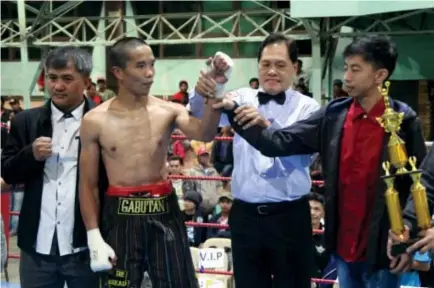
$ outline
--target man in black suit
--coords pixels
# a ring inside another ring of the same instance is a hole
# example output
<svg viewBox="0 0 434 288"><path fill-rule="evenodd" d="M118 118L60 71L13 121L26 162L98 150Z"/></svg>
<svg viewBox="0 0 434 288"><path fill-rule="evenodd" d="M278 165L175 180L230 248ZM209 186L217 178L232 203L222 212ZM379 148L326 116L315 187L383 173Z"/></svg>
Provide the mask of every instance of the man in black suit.
<svg viewBox="0 0 434 288"><path fill-rule="evenodd" d="M350 98L337 98L307 119L280 130L270 129L261 115L250 107L240 107L229 98L214 108L225 108L235 131L264 155L270 157L278 157L319 152L322 161L325 183L325 228L325 239L326 249L336 255L339 281L342 287L398 287L398 277L389 271L396 273L409 269L409 255L403 254L398 257L389 259L387 249L389 224L384 197L385 185L380 176L384 174L380 166L383 161L389 160L387 145L389 137L376 119L385 112L386 104L378 88L390 77L396 65L397 55L396 47L386 36L370 36L355 39L344 51L345 65L345 82ZM406 150L410 156L416 156L419 162L425 158L426 150L420 122L415 112L406 104L392 99L389 104L394 111L403 112L404 116L399 135L406 143ZM399 192L405 223L410 231L417 230L414 207L408 200L412 180L408 177L398 177L395 182L395 187Z"/></svg>
<svg viewBox="0 0 434 288"><path fill-rule="evenodd" d="M92 70L92 58L88 52L74 47L63 47L52 50L45 60L46 84L51 98L44 106L26 110L16 115L11 124L9 136L1 157L1 176L8 184L24 184L24 196L18 230L18 245L21 249L20 272L21 288L64 288L65 282L69 288L97 287L97 277L90 269L87 247L86 233L79 208L78 193L78 170L77 166L80 148L79 128L83 114L90 110L92 106L83 94L90 83L90 74Z"/></svg>

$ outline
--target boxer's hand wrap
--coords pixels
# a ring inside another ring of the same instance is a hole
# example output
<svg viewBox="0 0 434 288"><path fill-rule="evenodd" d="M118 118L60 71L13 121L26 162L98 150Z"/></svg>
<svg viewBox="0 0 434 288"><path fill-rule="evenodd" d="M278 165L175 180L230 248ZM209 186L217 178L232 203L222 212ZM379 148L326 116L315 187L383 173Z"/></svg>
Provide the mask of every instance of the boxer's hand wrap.
<svg viewBox="0 0 434 288"><path fill-rule="evenodd" d="M233 60L228 55L224 53L219 51L214 56L214 58L218 56L222 57L225 61L229 67L225 72L224 75L227 80L229 80L231 76L232 72L232 68L234 64ZM216 99L220 99L224 98L224 90L226 83L221 84L217 83L216 86ZM208 64L208 70L209 72L213 70L214 69L213 60L209 66Z"/></svg>
<svg viewBox="0 0 434 288"><path fill-rule="evenodd" d="M115 253L113 249L104 241L102 237L99 229L92 229L87 232L88 245L90 254L90 261L91 271L96 272L103 271L112 269L112 265L109 258L114 259L115 257Z"/></svg>

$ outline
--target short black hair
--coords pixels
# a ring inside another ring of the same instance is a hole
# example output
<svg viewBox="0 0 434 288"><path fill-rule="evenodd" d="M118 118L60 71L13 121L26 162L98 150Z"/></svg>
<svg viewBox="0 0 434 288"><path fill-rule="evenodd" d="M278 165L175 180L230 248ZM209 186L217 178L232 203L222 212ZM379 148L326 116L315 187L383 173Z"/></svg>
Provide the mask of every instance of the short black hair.
<svg viewBox="0 0 434 288"><path fill-rule="evenodd" d="M261 44L260 48L259 48L257 60L260 61L264 48L272 44L279 43L285 43L286 47L287 46L289 58L294 64L297 61L298 57L298 51L295 40L284 35L280 33L271 33L266 38Z"/></svg>
<svg viewBox="0 0 434 288"><path fill-rule="evenodd" d="M301 59L297 59L297 61L299 69L301 69L303 66L303 61Z"/></svg>
<svg viewBox="0 0 434 288"><path fill-rule="evenodd" d="M179 161L182 166L183 164L183 158L179 157L180 156L172 155L174 156L170 156L169 161L169 162L172 161Z"/></svg>
<svg viewBox="0 0 434 288"><path fill-rule="evenodd" d="M179 87L184 84L187 86L188 86L188 82L185 80L181 80L179 83Z"/></svg>
<svg viewBox="0 0 434 288"><path fill-rule="evenodd" d="M363 57L364 61L372 64L375 68L380 69L386 69L388 72L388 78L391 76L395 69L398 56L398 54L395 43L391 41L389 37L382 35L370 35L368 36L358 37L351 43L346 47L343 53L344 58L358 55Z"/></svg>
<svg viewBox="0 0 434 288"><path fill-rule="evenodd" d="M343 83L342 80L338 79L334 79L336 80L333 80L333 86L337 86L337 87L341 88L343 87Z"/></svg>
<svg viewBox="0 0 434 288"><path fill-rule="evenodd" d="M80 74L84 76L89 77L92 71L93 67L92 62L92 58L91 54L87 51L73 46L66 46L64 47L59 47L49 52L44 62L44 64L46 71L51 68L54 69L64 69L68 67L68 63L72 62L76 71Z"/></svg>
<svg viewBox="0 0 434 288"><path fill-rule="evenodd" d="M315 192L311 192L306 196L309 202L310 201L314 201L318 202L324 206L325 202L324 197L320 194Z"/></svg>
<svg viewBox="0 0 434 288"><path fill-rule="evenodd" d="M140 46L144 45L149 46L145 41L139 38L135 37L124 37L113 44L113 45L110 49L109 55L109 59L110 67L118 67L123 69L126 68L128 60L129 60L128 56L128 52L133 49Z"/></svg>
<svg viewBox="0 0 434 288"><path fill-rule="evenodd" d="M249 80L249 84L251 84L253 82L258 82L259 84L259 82L258 78L252 78Z"/></svg>

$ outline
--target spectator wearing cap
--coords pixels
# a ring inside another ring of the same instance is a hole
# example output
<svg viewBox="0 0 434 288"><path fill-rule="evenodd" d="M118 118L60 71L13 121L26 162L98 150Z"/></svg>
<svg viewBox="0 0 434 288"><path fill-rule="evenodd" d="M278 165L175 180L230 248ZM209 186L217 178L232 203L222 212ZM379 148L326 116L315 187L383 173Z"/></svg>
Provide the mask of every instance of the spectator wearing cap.
<svg viewBox="0 0 434 288"><path fill-rule="evenodd" d="M201 195L195 191L187 191L184 196L184 210L182 213L183 219L185 222L190 221L199 223L203 223L207 222L207 218L200 206L202 199ZM195 227L187 226L187 234L190 246L195 247L199 247L206 239L206 228L202 227Z"/></svg>
<svg viewBox="0 0 434 288"><path fill-rule="evenodd" d="M106 87L106 79L102 77L101 77L97 79L98 91L99 94L104 102L112 98L116 97L116 96L115 92L111 90Z"/></svg>
<svg viewBox="0 0 434 288"><path fill-rule="evenodd" d="M184 80L183 80L179 82L179 91L173 95L172 102L176 102L181 104L185 106L187 105L189 101L188 92L187 93L188 87L188 82Z"/></svg>
<svg viewBox="0 0 434 288"><path fill-rule="evenodd" d="M222 181L208 180L194 180L196 186L198 190L197 191L201 194L203 201L201 206L207 214L211 214L214 209L218 203L219 196L222 192ZM188 176L197 176L218 177L219 175L216 169L210 165L210 153L203 147L196 152L198 164L193 168L188 171Z"/></svg>
<svg viewBox="0 0 434 288"><path fill-rule="evenodd" d="M224 225L228 225L228 220L232 205L233 201L232 193L226 191L221 194L219 198L219 204L221 212L212 217L209 222L212 223ZM226 229L208 228L207 239L212 238L231 238L230 230Z"/></svg>
<svg viewBox="0 0 434 288"><path fill-rule="evenodd" d="M24 108L22 108L18 99L12 98L9 102L10 107L11 105L12 110L15 114L15 115L24 110L22 109Z"/></svg>
<svg viewBox="0 0 434 288"><path fill-rule="evenodd" d="M211 154L213 143L215 141L207 142L203 142L195 140L191 140L190 143L196 154L197 154L199 150L204 149L210 154Z"/></svg>
<svg viewBox="0 0 434 288"><path fill-rule="evenodd" d="M347 92L343 90L343 83L341 80L337 79L336 78L333 82L333 99L339 98L342 97L348 97L348 93Z"/></svg>

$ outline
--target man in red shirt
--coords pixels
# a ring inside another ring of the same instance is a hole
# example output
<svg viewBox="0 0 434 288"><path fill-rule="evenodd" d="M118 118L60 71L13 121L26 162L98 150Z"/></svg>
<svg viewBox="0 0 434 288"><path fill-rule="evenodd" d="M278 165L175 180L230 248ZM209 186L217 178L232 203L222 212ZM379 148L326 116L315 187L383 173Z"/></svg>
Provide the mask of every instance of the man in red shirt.
<svg viewBox="0 0 434 288"><path fill-rule="evenodd" d="M102 97L98 94L96 86L96 83L92 82L88 90L87 91L86 96L89 98L97 105L101 104L103 101Z"/></svg>
<svg viewBox="0 0 434 288"><path fill-rule="evenodd" d="M188 91L188 82L184 80L183 80L179 82L179 91L173 95L172 101L175 102L179 103L185 106L186 104L187 106L189 98L188 94L187 89Z"/></svg>
<svg viewBox="0 0 434 288"><path fill-rule="evenodd" d="M238 107L231 99L226 99L214 108L223 108L236 132L267 157L278 157L319 152L322 160L325 184L325 236L326 248L336 256L339 281L340 287L371 287L394 288L399 286L397 273L407 270L410 266L410 255L403 254L393 259L388 259L387 250L389 223L384 196L385 184L379 177L385 174L380 168L383 161L389 160L387 145L389 136L375 119L384 113L385 104L379 89L394 71L397 59L396 45L388 38L383 36L367 36L355 40L347 46L344 52L345 64L345 82L350 98L337 98L307 119L280 130L269 129L261 115L247 107ZM404 114L399 136L405 141L408 154L422 161L427 154L420 122L416 114L407 104L391 99L391 108ZM399 193L405 223L412 232L417 231L416 217L413 205L406 205L410 194L411 179L407 176L396 178L395 188ZM432 199L433 190L426 191Z"/></svg>

